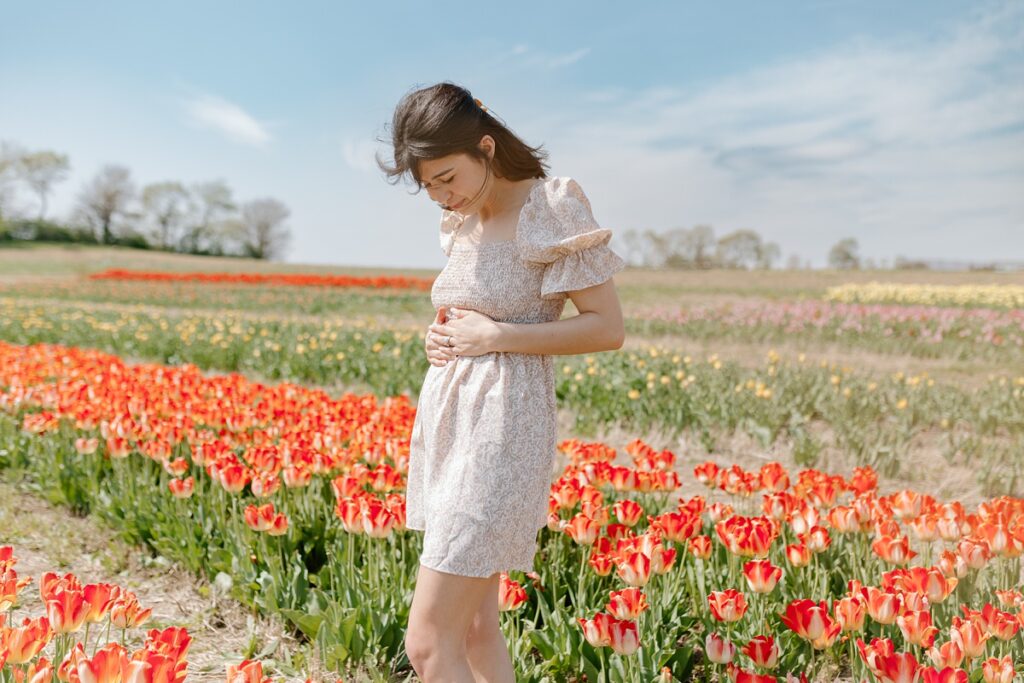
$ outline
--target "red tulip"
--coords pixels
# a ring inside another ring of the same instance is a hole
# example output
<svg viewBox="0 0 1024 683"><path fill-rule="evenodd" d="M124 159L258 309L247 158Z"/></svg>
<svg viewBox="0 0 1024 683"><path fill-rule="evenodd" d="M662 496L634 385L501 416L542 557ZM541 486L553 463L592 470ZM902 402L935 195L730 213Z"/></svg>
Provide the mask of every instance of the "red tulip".
<svg viewBox="0 0 1024 683"><path fill-rule="evenodd" d="M742 652L749 657L756 666L769 669L774 668L777 664L780 653L778 645L771 636L761 635L755 637L742 648Z"/></svg>

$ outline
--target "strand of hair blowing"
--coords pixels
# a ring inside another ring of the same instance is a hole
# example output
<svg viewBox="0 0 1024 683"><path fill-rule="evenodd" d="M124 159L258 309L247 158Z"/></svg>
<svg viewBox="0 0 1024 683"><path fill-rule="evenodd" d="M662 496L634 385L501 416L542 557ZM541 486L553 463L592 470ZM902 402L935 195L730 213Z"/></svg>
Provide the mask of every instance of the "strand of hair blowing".
<svg viewBox="0 0 1024 683"><path fill-rule="evenodd" d="M394 163L387 163L377 154L377 163L392 184L405 176L411 177L419 190L423 188L419 175L419 162L461 153L487 161L487 155L478 145L484 135L490 135L495 141L493 175L513 181L547 177L547 152L540 146L532 147L523 142L508 126L480 106L468 90L449 81L407 92L396 106L391 123L391 140L377 140L391 143L394 154Z"/></svg>

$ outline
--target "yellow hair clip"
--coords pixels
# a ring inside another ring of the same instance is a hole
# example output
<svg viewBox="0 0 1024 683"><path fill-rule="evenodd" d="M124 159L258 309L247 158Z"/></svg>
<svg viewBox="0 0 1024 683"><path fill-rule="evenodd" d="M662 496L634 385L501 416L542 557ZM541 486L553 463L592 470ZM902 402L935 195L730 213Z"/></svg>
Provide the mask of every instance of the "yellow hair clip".
<svg viewBox="0 0 1024 683"><path fill-rule="evenodd" d="M477 106L481 108L482 111L486 112L488 111L487 107L483 105L480 99L474 98L474 101Z"/></svg>

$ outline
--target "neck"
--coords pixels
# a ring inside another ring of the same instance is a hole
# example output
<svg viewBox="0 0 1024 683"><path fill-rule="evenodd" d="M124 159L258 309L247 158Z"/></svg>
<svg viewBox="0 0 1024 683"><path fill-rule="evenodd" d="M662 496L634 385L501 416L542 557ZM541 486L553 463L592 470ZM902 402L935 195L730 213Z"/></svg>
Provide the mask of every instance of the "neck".
<svg viewBox="0 0 1024 683"><path fill-rule="evenodd" d="M479 219L483 221L487 221L500 214L507 208L513 198L510 191L513 183L503 178L499 178L495 177L491 187L484 200L478 212Z"/></svg>

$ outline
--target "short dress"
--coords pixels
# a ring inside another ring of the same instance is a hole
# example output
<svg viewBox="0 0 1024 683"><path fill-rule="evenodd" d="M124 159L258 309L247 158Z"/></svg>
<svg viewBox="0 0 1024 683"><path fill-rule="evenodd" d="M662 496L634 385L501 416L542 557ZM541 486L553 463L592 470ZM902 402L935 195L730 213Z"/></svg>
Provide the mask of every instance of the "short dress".
<svg viewBox="0 0 1024 683"><path fill-rule="evenodd" d="M492 352L476 356L462 356L428 369L419 395L410 441L406 497L406 528L425 531L419 563L434 570L463 576L488 577L499 571L532 571L539 530L546 526L557 439L555 372L551 354ZM448 262L432 284L431 299L434 307L451 306L476 310L499 322L536 323L560 320L568 292L604 283L627 264L608 245L613 231L598 225L580 185L568 176L536 179L520 212L514 240L475 244L454 240L453 233L464 218L455 212L443 211L439 238Z"/></svg>

